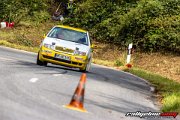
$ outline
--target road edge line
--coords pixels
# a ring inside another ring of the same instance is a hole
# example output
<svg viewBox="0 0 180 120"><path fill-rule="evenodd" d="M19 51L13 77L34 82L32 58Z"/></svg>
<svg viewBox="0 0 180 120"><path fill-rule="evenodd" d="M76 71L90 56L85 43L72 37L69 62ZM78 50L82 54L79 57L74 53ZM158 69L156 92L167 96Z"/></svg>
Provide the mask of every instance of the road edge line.
<svg viewBox="0 0 180 120"><path fill-rule="evenodd" d="M19 49L11 48L12 47L2 46L0 44L0 48L5 49L6 49L17 52L26 53L33 55L37 55L37 53L23 50Z"/></svg>

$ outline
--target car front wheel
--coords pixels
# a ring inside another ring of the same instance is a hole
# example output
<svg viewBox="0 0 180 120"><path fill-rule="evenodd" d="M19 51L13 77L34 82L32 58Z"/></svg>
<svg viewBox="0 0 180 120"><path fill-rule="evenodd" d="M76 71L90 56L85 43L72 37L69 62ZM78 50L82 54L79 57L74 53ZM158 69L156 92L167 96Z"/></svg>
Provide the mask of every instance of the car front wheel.
<svg viewBox="0 0 180 120"><path fill-rule="evenodd" d="M39 58L39 52L38 54L36 64L42 66L47 66L47 62L43 61L42 62Z"/></svg>
<svg viewBox="0 0 180 120"><path fill-rule="evenodd" d="M89 72L89 71L91 67L91 60L93 59L89 59L89 60L85 67L81 68L80 69L81 72Z"/></svg>

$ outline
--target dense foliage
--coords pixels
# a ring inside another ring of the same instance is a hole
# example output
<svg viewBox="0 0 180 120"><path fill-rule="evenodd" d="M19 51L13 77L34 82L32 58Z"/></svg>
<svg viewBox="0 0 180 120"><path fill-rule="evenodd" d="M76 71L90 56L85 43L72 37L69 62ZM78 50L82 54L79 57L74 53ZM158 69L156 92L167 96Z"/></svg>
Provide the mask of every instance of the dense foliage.
<svg viewBox="0 0 180 120"><path fill-rule="evenodd" d="M70 24L73 26L82 27L91 31L93 38L99 41L103 42L107 42L115 44L122 46L127 46L132 41L136 47L142 50L150 51L154 51L165 50L176 52L180 52L180 0L108 0L84 0L84 2L77 4L77 8L74 12L74 19L70 18L65 21L66 24Z"/></svg>
<svg viewBox="0 0 180 120"><path fill-rule="evenodd" d="M0 0L0 20L13 21L17 23L22 20L26 20L36 21L40 22L46 20L50 17L48 12L49 4L48 5L49 0Z"/></svg>
<svg viewBox="0 0 180 120"><path fill-rule="evenodd" d="M105 42L118 45L121 47L126 46L132 41L136 47L141 50L152 51L167 51L180 52L180 0L75 0L76 5L73 13L74 15L70 17L65 19L64 23L71 26L83 28L89 30L93 39L101 42ZM48 10L51 9L55 10L60 2L66 3L67 5L68 0L0 0L0 20L14 21L17 23L22 20L38 21L39 22L45 21L51 17L52 11Z"/></svg>

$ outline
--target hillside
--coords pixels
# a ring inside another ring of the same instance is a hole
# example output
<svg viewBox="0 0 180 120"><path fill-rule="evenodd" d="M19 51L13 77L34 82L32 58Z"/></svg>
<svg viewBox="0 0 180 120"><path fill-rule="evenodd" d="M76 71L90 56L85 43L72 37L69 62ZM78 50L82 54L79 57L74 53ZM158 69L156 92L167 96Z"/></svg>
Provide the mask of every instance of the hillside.
<svg viewBox="0 0 180 120"><path fill-rule="evenodd" d="M177 53L178 51L180 54L180 1L178 0L115 0L111 1L103 0L85 0L85 1L77 4L77 7L74 12L74 18L67 19L65 22L66 24L70 24L73 26L82 27L91 31L92 36L95 40L108 43L115 44L121 47L126 46L131 42L133 42L136 49L143 51L169 51Z"/></svg>
<svg viewBox="0 0 180 120"><path fill-rule="evenodd" d="M116 0L106 1L108 0L81 0L79 1L74 1L73 13L72 13L71 17L65 16L65 20L58 24L65 24L86 29L90 31L92 39L101 42L107 43L114 44L122 48L126 46L131 42L135 43L134 44L134 48L139 51L145 51L150 52L155 51L167 52L180 53L180 0ZM17 27L20 22L28 23L26 22L32 22L37 25L42 22L48 23L51 18L52 14L56 10L58 5L61 3L60 10L63 15L66 9L63 5L67 6L68 0L37 0L0 0L0 20L12 21L16 22Z"/></svg>

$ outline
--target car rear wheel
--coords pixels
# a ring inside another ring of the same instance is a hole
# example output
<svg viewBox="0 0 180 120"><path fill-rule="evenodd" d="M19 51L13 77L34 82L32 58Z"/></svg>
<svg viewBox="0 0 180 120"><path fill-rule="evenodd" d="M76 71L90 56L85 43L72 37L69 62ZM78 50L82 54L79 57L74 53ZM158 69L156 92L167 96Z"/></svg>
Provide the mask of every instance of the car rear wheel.
<svg viewBox="0 0 180 120"><path fill-rule="evenodd" d="M36 64L42 66L47 66L47 62L43 61L42 62L39 58L39 52L38 54Z"/></svg>

